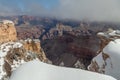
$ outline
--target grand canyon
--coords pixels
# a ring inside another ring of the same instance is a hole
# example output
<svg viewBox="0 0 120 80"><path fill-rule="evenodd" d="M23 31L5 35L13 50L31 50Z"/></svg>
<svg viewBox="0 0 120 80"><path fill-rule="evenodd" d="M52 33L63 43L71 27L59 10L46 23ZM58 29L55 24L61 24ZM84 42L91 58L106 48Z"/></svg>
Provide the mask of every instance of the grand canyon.
<svg viewBox="0 0 120 80"><path fill-rule="evenodd" d="M110 55L106 53L102 52L102 51L110 42L114 40L119 39L119 29L116 33L114 29L118 29L119 25L119 24L108 23L90 22L85 22L81 21L81 22L77 21L65 20L59 20L51 18L45 18L30 16L24 15L22 16L6 17L2 17L1 20L1 28L0 26L1 33L0 38L1 36L0 43L1 43L0 47L1 53L0 51L1 63L0 67L1 69L1 77L0 75L1 80L5 80L9 78L14 70L15 70L21 65L27 62L32 61L37 59L43 62L54 65L64 67L81 69L99 73L106 74L104 69L107 67L107 63L99 66L99 60L97 63L97 56L99 59L98 55L102 54L103 60L105 61L110 58ZM114 65L114 62L110 64ZM115 74L112 74L113 78ZM114 34L115 35L110 35L110 34ZM109 72L108 74L111 75ZM104 32L106 33L101 33ZM111 37L106 37L109 36Z"/></svg>

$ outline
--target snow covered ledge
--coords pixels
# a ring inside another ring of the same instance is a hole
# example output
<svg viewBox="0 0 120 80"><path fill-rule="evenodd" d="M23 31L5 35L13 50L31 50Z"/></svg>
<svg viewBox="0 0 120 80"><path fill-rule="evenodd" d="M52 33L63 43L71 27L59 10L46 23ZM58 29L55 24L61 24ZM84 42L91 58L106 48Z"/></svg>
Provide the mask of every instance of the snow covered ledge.
<svg viewBox="0 0 120 80"><path fill-rule="evenodd" d="M114 77L119 80L120 80L120 70L119 72L120 68L120 61L119 63L120 59L120 31L118 30L110 30L112 29L108 30L107 32L102 32L98 33L98 37L99 36L101 40L100 49L98 52L98 55L92 59L94 60L91 61L91 63L88 67L88 69L92 71L101 73L113 76Z"/></svg>
<svg viewBox="0 0 120 80"><path fill-rule="evenodd" d="M10 80L117 80L113 78L112 77L96 73L82 70L80 69L67 68L54 66L49 64L43 63L37 60L35 60L24 64L17 69L17 70L13 72L11 78L10 76Z"/></svg>
<svg viewBox="0 0 120 80"><path fill-rule="evenodd" d="M101 42L100 44L100 48L98 52L99 54L103 49L110 41L114 41L116 39L120 39L120 30L114 30L110 28L109 27L108 31L104 32L100 32L96 35L100 38Z"/></svg>

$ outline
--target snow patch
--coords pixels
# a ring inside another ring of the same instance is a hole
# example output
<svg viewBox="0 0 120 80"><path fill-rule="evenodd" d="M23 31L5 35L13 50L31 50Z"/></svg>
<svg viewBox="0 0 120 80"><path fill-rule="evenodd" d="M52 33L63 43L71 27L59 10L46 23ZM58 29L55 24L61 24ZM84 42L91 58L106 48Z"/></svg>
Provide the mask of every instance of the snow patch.
<svg viewBox="0 0 120 80"><path fill-rule="evenodd" d="M117 80L109 76L96 73L83 70L79 69L67 68L63 67L59 67L55 66L40 62L41 61L35 60L24 64L17 69L17 70L13 72L11 78L10 76L10 80Z"/></svg>
<svg viewBox="0 0 120 80"><path fill-rule="evenodd" d="M2 80L3 76L5 76L7 74L4 70L4 67L5 59L4 59L8 52L11 48L19 48L23 46L21 43L17 42L7 42L9 43L5 43L1 45L0 46L0 80ZM13 66L12 64L13 68L13 71L17 66L18 68L18 65L22 63L23 63L22 59L19 64L16 62L13 62Z"/></svg>
<svg viewBox="0 0 120 80"><path fill-rule="evenodd" d="M100 53L95 57L94 57L92 61L97 63L98 67L99 67L98 71L101 72L103 70L105 74L112 76L119 80L120 80L120 70L119 72L120 68L120 61L119 63L120 59L120 39L116 39L114 40L109 42L108 45L105 46L101 53ZM104 54L108 55L109 57L104 60L103 57ZM89 69L94 67L91 66L95 63L91 63L88 68ZM113 31L112 35L114 33Z"/></svg>

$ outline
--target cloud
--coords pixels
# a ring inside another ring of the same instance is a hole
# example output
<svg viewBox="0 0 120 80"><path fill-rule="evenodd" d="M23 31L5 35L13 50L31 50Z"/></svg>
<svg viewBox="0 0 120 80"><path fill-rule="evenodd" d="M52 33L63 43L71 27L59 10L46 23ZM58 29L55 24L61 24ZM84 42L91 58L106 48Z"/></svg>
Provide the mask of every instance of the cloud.
<svg viewBox="0 0 120 80"><path fill-rule="evenodd" d="M65 18L70 19L81 20L98 21L105 21L116 22L120 22L120 1L118 0L59 0L59 3L55 3L58 4L53 7L49 8L49 9L39 3L38 0L21 0L22 8L18 5L20 5L20 1L16 0L12 0L15 1L16 1L16 2L16 3L12 3L11 5L7 5L5 4L10 4L9 2L4 2L0 3L0 16L1 14L8 15L13 15L24 14L35 15L44 16L55 17L61 19L67 19ZM2 1L4 0L2 0L0 0ZM54 0L50 0L52 1ZM17 1L18 1L18 4L17 2ZM5 0L6 1L8 0Z"/></svg>
<svg viewBox="0 0 120 80"><path fill-rule="evenodd" d="M0 3L0 14L1 16L14 15L18 15L22 13L22 12L19 6L17 6L19 5L14 2L13 4L11 1L5 0L1 0Z"/></svg>
<svg viewBox="0 0 120 80"><path fill-rule="evenodd" d="M60 0L60 6L59 4L57 11L58 9L57 13L54 13L58 16L62 18L68 18L80 20L84 20L97 21L116 21L114 22L119 21L120 23L120 2L117 0Z"/></svg>

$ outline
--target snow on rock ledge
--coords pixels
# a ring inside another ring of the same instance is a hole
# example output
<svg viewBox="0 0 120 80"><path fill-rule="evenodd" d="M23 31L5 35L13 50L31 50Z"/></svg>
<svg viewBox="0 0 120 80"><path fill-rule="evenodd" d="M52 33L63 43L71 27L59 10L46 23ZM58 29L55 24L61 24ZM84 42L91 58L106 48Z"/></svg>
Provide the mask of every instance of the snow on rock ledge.
<svg viewBox="0 0 120 80"><path fill-rule="evenodd" d="M6 24L10 24L14 25L14 22L9 20L3 20L2 23L6 25Z"/></svg>
<svg viewBox="0 0 120 80"><path fill-rule="evenodd" d="M112 77L96 73L92 72L86 71L79 69L68 68L60 67L55 66L40 62L36 60L35 60L24 64L17 69L17 70L13 72L12 77L11 75L10 80L117 80L113 78Z"/></svg>
<svg viewBox="0 0 120 80"><path fill-rule="evenodd" d="M35 59L38 59L44 62L47 62L47 59L45 55L43 50L42 49L40 45L40 42L37 40L38 41L34 40L28 39L26 40L24 42L24 40L13 42L8 42L0 45L0 80L6 80L11 75L12 71L16 70L16 68L20 66L22 64ZM36 50L38 51L33 51Z"/></svg>
<svg viewBox="0 0 120 80"><path fill-rule="evenodd" d="M99 54L95 57L93 59L91 62L91 63L88 67L89 70L105 74L110 75L114 77L119 80L120 80L120 70L119 72L120 68L120 62L119 64L120 58L120 31L118 30L110 30L112 29L108 30L109 31L105 32L98 33L99 38L100 36L101 41L100 46L100 50L98 52Z"/></svg>

